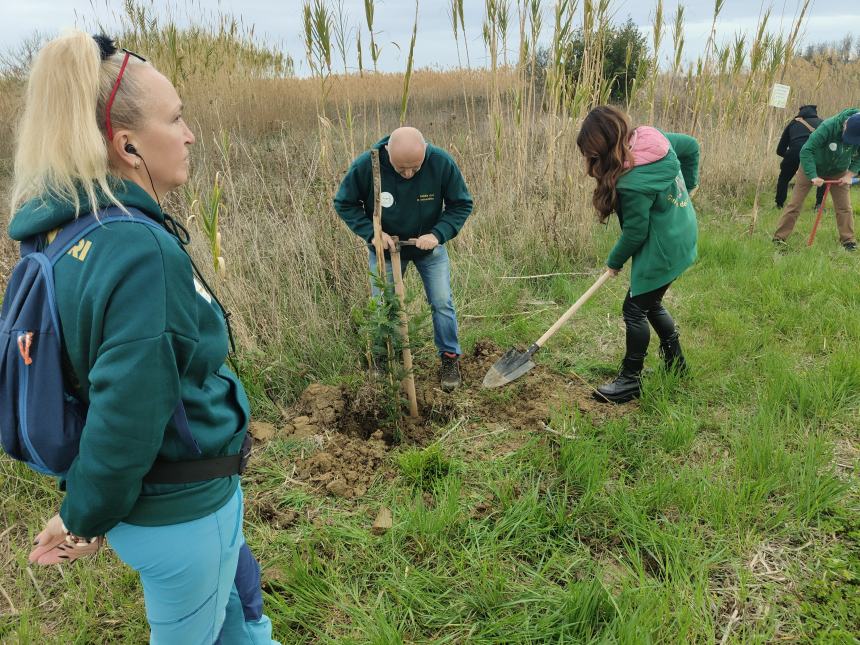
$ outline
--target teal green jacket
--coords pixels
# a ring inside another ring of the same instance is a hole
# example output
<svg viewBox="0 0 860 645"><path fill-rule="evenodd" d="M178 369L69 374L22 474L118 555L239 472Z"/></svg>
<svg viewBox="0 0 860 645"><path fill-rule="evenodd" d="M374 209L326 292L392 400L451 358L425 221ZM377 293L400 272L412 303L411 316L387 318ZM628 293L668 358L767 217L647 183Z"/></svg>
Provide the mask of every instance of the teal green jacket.
<svg viewBox="0 0 860 645"><path fill-rule="evenodd" d="M860 147L843 143L842 138L844 124L847 119L860 111L855 108L851 108L823 121L809 137L800 152L800 161L803 171L810 180L819 177L826 179L835 179L843 176L847 170L857 174L860 170Z"/></svg>
<svg viewBox="0 0 860 645"><path fill-rule="evenodd" d="M636 296L664 286L679 277L697 258L697 231L696 214L687 191L698 185L699 145L695 139L684 134L664 133L670 144L669 152L660 160L644 165L636 166L622 175L616 185L618 198L617 211L622 230L621 235L608 257L607 266L619 270L632 257L631 295Z"/></svg>
<svg viewBox="0 0 860 645"><path fill-rule="evenodd" d="M66 476L61 518L72 533L89 537L101 535L120 522L151 526L187 522L214 512L230 499L238 484L238 475L186 485L151 485L141 482L157 458L176 462L195 458L179 437L170 420L181 396L192 432L205 458L238 453L249 421L249 404L241 383L225 365L229 342L220 308L195 281L188 257L175 236L137 223L116 222L99 227L56 263L54 270L56 296L65 346L77 384L77 395L89 405L78 454ZM15 214L9 226L9 236L18 241L62 227L76 216L73 204L48 197L29 201ZM131 182L118 184L116 195L122 204L137 208L159 223L165 221L161 209L143 189ZM81 213L92 210L84 195ZM99 208L111 205L106 198L98 203Z"/></svg>
<svg viewBox="0 0 860 645"><path fill-rule="evenodd" d="M379 150L382 204L382 230L405 240L432 232L442 245L456 236L472 211L473 201L460 171L452 157L441 148L428 144L423 165L411 179L405 179L392 168L385 146L388 142L387 136L372 147ZM334 199L334 209L354 233L369 243L373 238L372 218L374 207L371 155L369 150L355 159L341 183ZM406 246L403 250L404 258L426 253Z"/></svg>

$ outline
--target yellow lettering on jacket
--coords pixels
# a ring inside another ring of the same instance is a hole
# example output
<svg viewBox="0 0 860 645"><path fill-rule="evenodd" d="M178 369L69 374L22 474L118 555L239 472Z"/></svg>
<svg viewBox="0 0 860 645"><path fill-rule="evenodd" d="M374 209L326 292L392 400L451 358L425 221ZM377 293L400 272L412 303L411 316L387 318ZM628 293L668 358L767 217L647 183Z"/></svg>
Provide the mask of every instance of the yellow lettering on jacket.
<svg viewBox="0 0 860 645"><path fill-rule="evenodd" d="M82 239L68 251L69 255L82 262L85 260L92 246L92 242L84 239Z"/></svg>
<svg viewBox="0 0 860 645"><path fill-rule="evenodd" d="M675 205L675 206L680 208L684 208L689 204L688 200L680 200L676 197L672 195L667 196L668 201Z"/></svg>

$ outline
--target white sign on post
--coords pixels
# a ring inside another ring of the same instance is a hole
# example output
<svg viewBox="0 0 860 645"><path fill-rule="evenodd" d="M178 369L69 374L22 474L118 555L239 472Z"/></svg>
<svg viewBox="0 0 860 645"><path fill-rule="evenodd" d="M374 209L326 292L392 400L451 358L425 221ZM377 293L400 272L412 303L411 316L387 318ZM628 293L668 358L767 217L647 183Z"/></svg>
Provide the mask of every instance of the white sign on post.
<svg viewBox="0 0 860 645"><path fill-rule="evenodd" d="M786 107L790 91L790 86L774 83L770 97L769 105L776 108L780 108L784 109Z"/></svg>

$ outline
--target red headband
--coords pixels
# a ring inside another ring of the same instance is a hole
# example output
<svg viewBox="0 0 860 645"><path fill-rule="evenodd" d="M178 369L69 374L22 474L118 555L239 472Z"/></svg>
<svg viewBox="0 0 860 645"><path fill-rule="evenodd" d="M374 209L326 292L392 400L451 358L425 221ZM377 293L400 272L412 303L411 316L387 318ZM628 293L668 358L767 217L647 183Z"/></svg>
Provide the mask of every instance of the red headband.
<svg viewBox="0 0 860 645"><path fill-rule="evenodd" d="M113 133L110 114L111 114L111 108L113 103L130 56L130 52L126 51L120 70L106 106L106 128L108 139L111 142L113 138Z"/></svg>

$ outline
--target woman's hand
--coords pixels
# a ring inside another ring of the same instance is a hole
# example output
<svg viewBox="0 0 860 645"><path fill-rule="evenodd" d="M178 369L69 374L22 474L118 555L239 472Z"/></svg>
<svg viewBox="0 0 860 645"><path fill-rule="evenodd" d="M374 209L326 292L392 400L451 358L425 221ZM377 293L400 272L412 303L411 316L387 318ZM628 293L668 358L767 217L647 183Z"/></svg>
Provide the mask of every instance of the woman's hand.
<svg viewBox="0 0 860 645"><path fill-rule="evenodd" d="M812 178L811 182L814 186L819 187L820 187L824 184L824 180L820 177L817 177L813 179Z"/></svg>
<svg viewBox="0 0 860 645"><path fill-rule="evenodd" d="M34 542L36 547L29 555L29 562L45 565L69 562L84 556L97 553L105 538L99 537L90 542L86 541L75 543L74 539L67 532L60 516L56 514L47 522L42 532L38 534Z"/></svg>
<svg viewBox="0 0 860 645"><path fill-rule="evenodd" d="M615 277L620 273L621 269L614 269L610 267L607 267L607 271L610 275L611 277Z"/></svg>

